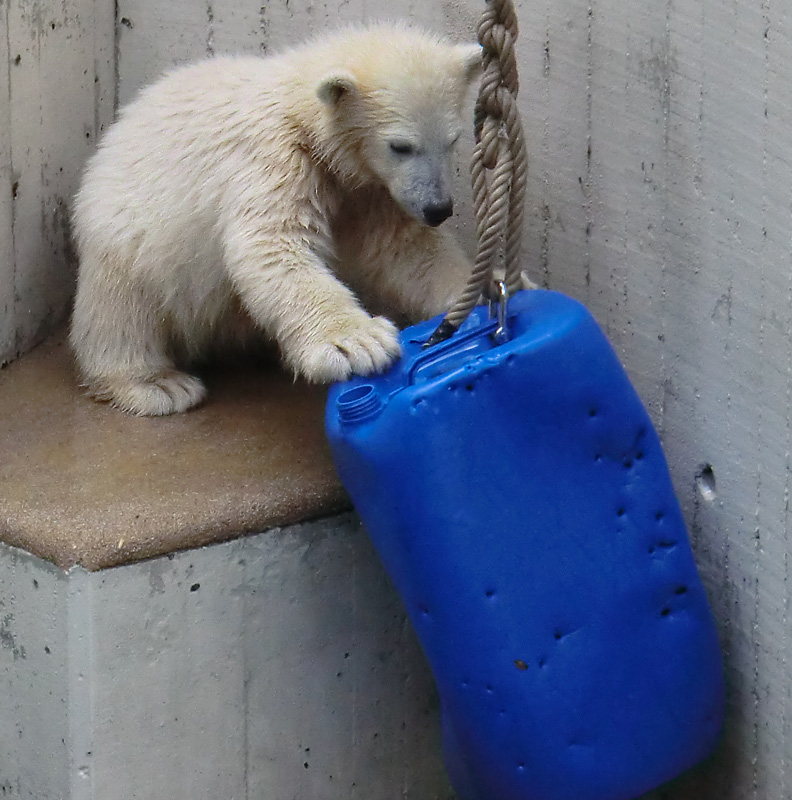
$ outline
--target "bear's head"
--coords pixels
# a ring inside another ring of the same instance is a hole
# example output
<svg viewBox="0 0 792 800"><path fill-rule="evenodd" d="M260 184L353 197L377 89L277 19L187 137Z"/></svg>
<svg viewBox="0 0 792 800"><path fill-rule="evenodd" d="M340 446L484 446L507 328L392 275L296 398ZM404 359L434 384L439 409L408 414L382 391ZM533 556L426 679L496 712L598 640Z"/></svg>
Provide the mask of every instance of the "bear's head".
<svg viewBox="0 0 792 800"><path fill-rule="evenodd" d="M315 89L329 116L328 130L335 158L342 171L362 182L373 180L383 183L399 206L412 217L429 226L438 226L452 214L452 152L464 128L461 116L467 89L478 72L481 62L481 48L477 45L457 45L427 34L401 28L384 28L362 32L351 40L344 65L328 70Z"/></svg>

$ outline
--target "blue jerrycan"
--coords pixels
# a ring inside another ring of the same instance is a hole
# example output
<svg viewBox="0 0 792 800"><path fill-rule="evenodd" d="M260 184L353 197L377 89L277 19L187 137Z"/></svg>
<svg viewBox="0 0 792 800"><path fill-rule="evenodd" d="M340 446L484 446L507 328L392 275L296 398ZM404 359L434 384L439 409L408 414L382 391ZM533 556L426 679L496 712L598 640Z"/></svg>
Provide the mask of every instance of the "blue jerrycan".
<svg viewBox="0 0 792 800"><path fill-rule="evenodd" d="M433 671L441 703L444 757L458 800L632 800L691 767L714 750L722 723L724 691L718 638L656 431L606 338L590 314L578 303L558 293L538 290L517 293L508 304L509 341L496 345L492 335L497 324L479 307L447 343L422 349L439 320L417 325L403 332L403 358L384 376L354 379L330 388L325 424L339 473L405 605Z"/></svg>

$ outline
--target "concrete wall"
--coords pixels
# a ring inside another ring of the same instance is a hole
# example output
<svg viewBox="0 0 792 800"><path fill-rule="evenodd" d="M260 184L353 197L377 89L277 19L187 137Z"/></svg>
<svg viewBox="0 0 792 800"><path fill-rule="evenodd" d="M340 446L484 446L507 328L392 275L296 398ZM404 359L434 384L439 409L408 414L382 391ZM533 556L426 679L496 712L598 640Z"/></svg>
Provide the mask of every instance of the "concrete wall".
<svg viewBox="0 0 792 800"><path fill-rule="evenodd" d="M28 349L64 318L71 293L75 266L68 235L69 206L83 162L112 116L115 89L113 3L106 0L0 0L0 366Z"/></svg>
<svg viewBox="0 0 792 800"><path fill-rule="evenodd" d="M90 574L78 568L67 573L0 543L0 796L9 800L204 800L321 798L325 800L448 800L449 789L439 756L438 706L433 683L403 609L356 517L345 515Z"/></svg>

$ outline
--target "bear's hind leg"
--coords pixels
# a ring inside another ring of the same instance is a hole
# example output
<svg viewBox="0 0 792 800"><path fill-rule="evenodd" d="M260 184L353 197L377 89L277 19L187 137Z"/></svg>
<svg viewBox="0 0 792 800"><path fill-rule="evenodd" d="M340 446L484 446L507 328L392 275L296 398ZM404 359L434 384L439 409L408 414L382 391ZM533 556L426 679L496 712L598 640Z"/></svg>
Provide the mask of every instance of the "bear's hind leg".
<svg viewBox="0 0 792 800"><path fill-rule="evenodd" d="M100 259L92 259L83 255L70 333L71 342L83 383L92 397L109 403L127 412L142 416L161 416L185 411L202 403L206 396L206 389L198 378L177 369L167 352L165 332L151 304L147 303L139 287L128 281L111 279L111 275L118 275L120 271L109 271Z"/></svg>

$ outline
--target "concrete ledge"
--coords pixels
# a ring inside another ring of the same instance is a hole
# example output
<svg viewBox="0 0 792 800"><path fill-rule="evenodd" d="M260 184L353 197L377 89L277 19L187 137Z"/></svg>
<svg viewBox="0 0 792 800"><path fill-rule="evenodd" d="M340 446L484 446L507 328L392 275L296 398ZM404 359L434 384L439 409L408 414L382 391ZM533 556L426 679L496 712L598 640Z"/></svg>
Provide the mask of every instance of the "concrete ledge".
<svg viewBox="0 0 792 800"><path fill-rule="evenodd" d="M66 800L312 800L445 800L451 796L439 756L439 728L433 682L402 607L355 516L349 514L91 573L77 566L67 572L3 544L0 549L0 794L13 798L62 798Z"/></svg>
<svg viewBox="0 0 792 800"><path fill-rule="evenodd" d="M299 383L272 365L220 370L207 375L211 398L204 407L187 414L161 419L135 418L85 398L78 389L65 336L60 334L0 372L0 539L65 568L76 565L96 570L334 513L349 508L348 500L336 476L323 432L324 389Z"/></svg>

